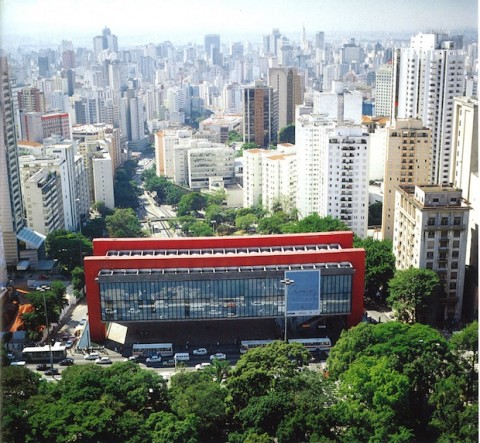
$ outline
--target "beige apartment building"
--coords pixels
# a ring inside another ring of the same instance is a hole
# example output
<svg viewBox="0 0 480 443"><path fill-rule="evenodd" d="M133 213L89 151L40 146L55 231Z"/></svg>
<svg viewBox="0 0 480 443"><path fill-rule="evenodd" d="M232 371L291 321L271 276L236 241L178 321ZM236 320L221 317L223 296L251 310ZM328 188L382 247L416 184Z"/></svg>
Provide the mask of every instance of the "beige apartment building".
<svg viewBox="0 0 480 443"><path fill-rule="evenodd" d="M425 127L420 119L397 119L391 127L387 129L384 180L384 194L382 218L382 238L392 240L393 236L395 201L395 186L405 184L428 184L430 178L431 160L431 130Z"/></svg>
<svg viewBox="0 0 480 443"><path fill-rule="evenodd" d="M395 187L395 203L393 247L397 269L407 269L411 267L423 269L431 269L439 274L443 287L443 294L440 299L440 305L437 311L439 321L447 320L452 321L457 321L461 319L463 299L468 225L470 207L462 197L462 190L450 186L428 185L401 185Z"/></svg>

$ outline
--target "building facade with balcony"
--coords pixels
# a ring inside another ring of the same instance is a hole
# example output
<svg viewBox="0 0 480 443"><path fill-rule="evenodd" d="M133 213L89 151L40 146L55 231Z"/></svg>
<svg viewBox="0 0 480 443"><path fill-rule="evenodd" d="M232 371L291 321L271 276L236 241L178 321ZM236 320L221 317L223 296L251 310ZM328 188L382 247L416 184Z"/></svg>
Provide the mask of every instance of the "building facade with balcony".
<svg viewBox="0 0 480 443"><path fill-rule="evenodd" d="M423 269L430 269L438 273L444 289L444 293L440 300L439 321L447 320L452 321L461 319L465 273L465 266L468 225L470 207L462 198L462 190L448 186L425 185L400 185L395 188L395 206L393 246L397 269L407 269L411 267Z"/></svg>
<svg viewBox="0 0 480 443"><path fill-rule="evenodd" d="M93 255L84 259L90 331L92 340L99 342L105 340L108 323L114 322L133 327L138 322L162 323L169 322L183 322L187 328L189 323L211 320L240 321L247 319L288 319L288 326L314 318L348 327L358 324L362 320L365 261L365 250L353 248L353 232L332 232L268 236L148 239L95 239ZM286 279L295 280L288 287L283 283Z"/></svg>

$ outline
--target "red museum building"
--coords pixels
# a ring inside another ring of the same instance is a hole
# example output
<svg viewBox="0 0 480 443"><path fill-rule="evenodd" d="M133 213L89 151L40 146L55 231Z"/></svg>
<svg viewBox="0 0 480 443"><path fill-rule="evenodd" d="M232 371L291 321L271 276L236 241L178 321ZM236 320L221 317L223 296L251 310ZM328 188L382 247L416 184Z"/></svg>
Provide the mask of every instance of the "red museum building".
<svg viewBox="0 0 480 443"><path fill-rule="evenodd" d="M331 232L264 236L151 239L95 239L93 243L93 256L86 257L84 262L90 333L91 340L102 343L106 337L106 328L109 322L131 325L137 322L199 322L209 320L237 321L244 319L284 318L291 324L304 322L310 319L340 319L346 327L354 326L362 320L365 264L365 250L353 247L353 232Z"/></svg>

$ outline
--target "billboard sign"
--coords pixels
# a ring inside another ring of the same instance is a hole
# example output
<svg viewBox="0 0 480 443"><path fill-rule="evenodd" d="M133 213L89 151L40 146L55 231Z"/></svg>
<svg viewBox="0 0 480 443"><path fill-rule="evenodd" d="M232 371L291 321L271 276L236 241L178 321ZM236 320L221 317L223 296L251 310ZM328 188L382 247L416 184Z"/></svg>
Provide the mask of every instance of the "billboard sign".
<svg viewBox="0 0 480 443"><path fill-rule="evenodd" d="M291 282L285 285L286 299L287 316L307 316L320 314L320 270L304 270L300 271L285 271L285 280Z"/></svg>

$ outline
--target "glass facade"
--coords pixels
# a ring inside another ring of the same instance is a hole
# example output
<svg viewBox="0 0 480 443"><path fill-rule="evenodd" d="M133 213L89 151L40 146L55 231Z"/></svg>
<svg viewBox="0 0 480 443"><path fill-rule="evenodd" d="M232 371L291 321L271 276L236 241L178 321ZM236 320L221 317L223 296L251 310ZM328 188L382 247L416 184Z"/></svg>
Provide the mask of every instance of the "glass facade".
<svg viewBox="0 0 480 443"><path fill-rule="evenodd" d="M203 271L197 274L191 270L174 274L152 273L148 275L128 275L129 270L122 275L116 274L98 276L97 280L100 288L102 321L121 321L196 320L285 316L285 287L280 281L285 278L284 272L252 272L250 276L244 272L216 273ZM329 276L327 271L321 271L320 300L321 315L349 314L351 310L353 269L346 269L342 273L336 272Z"/></svg>

